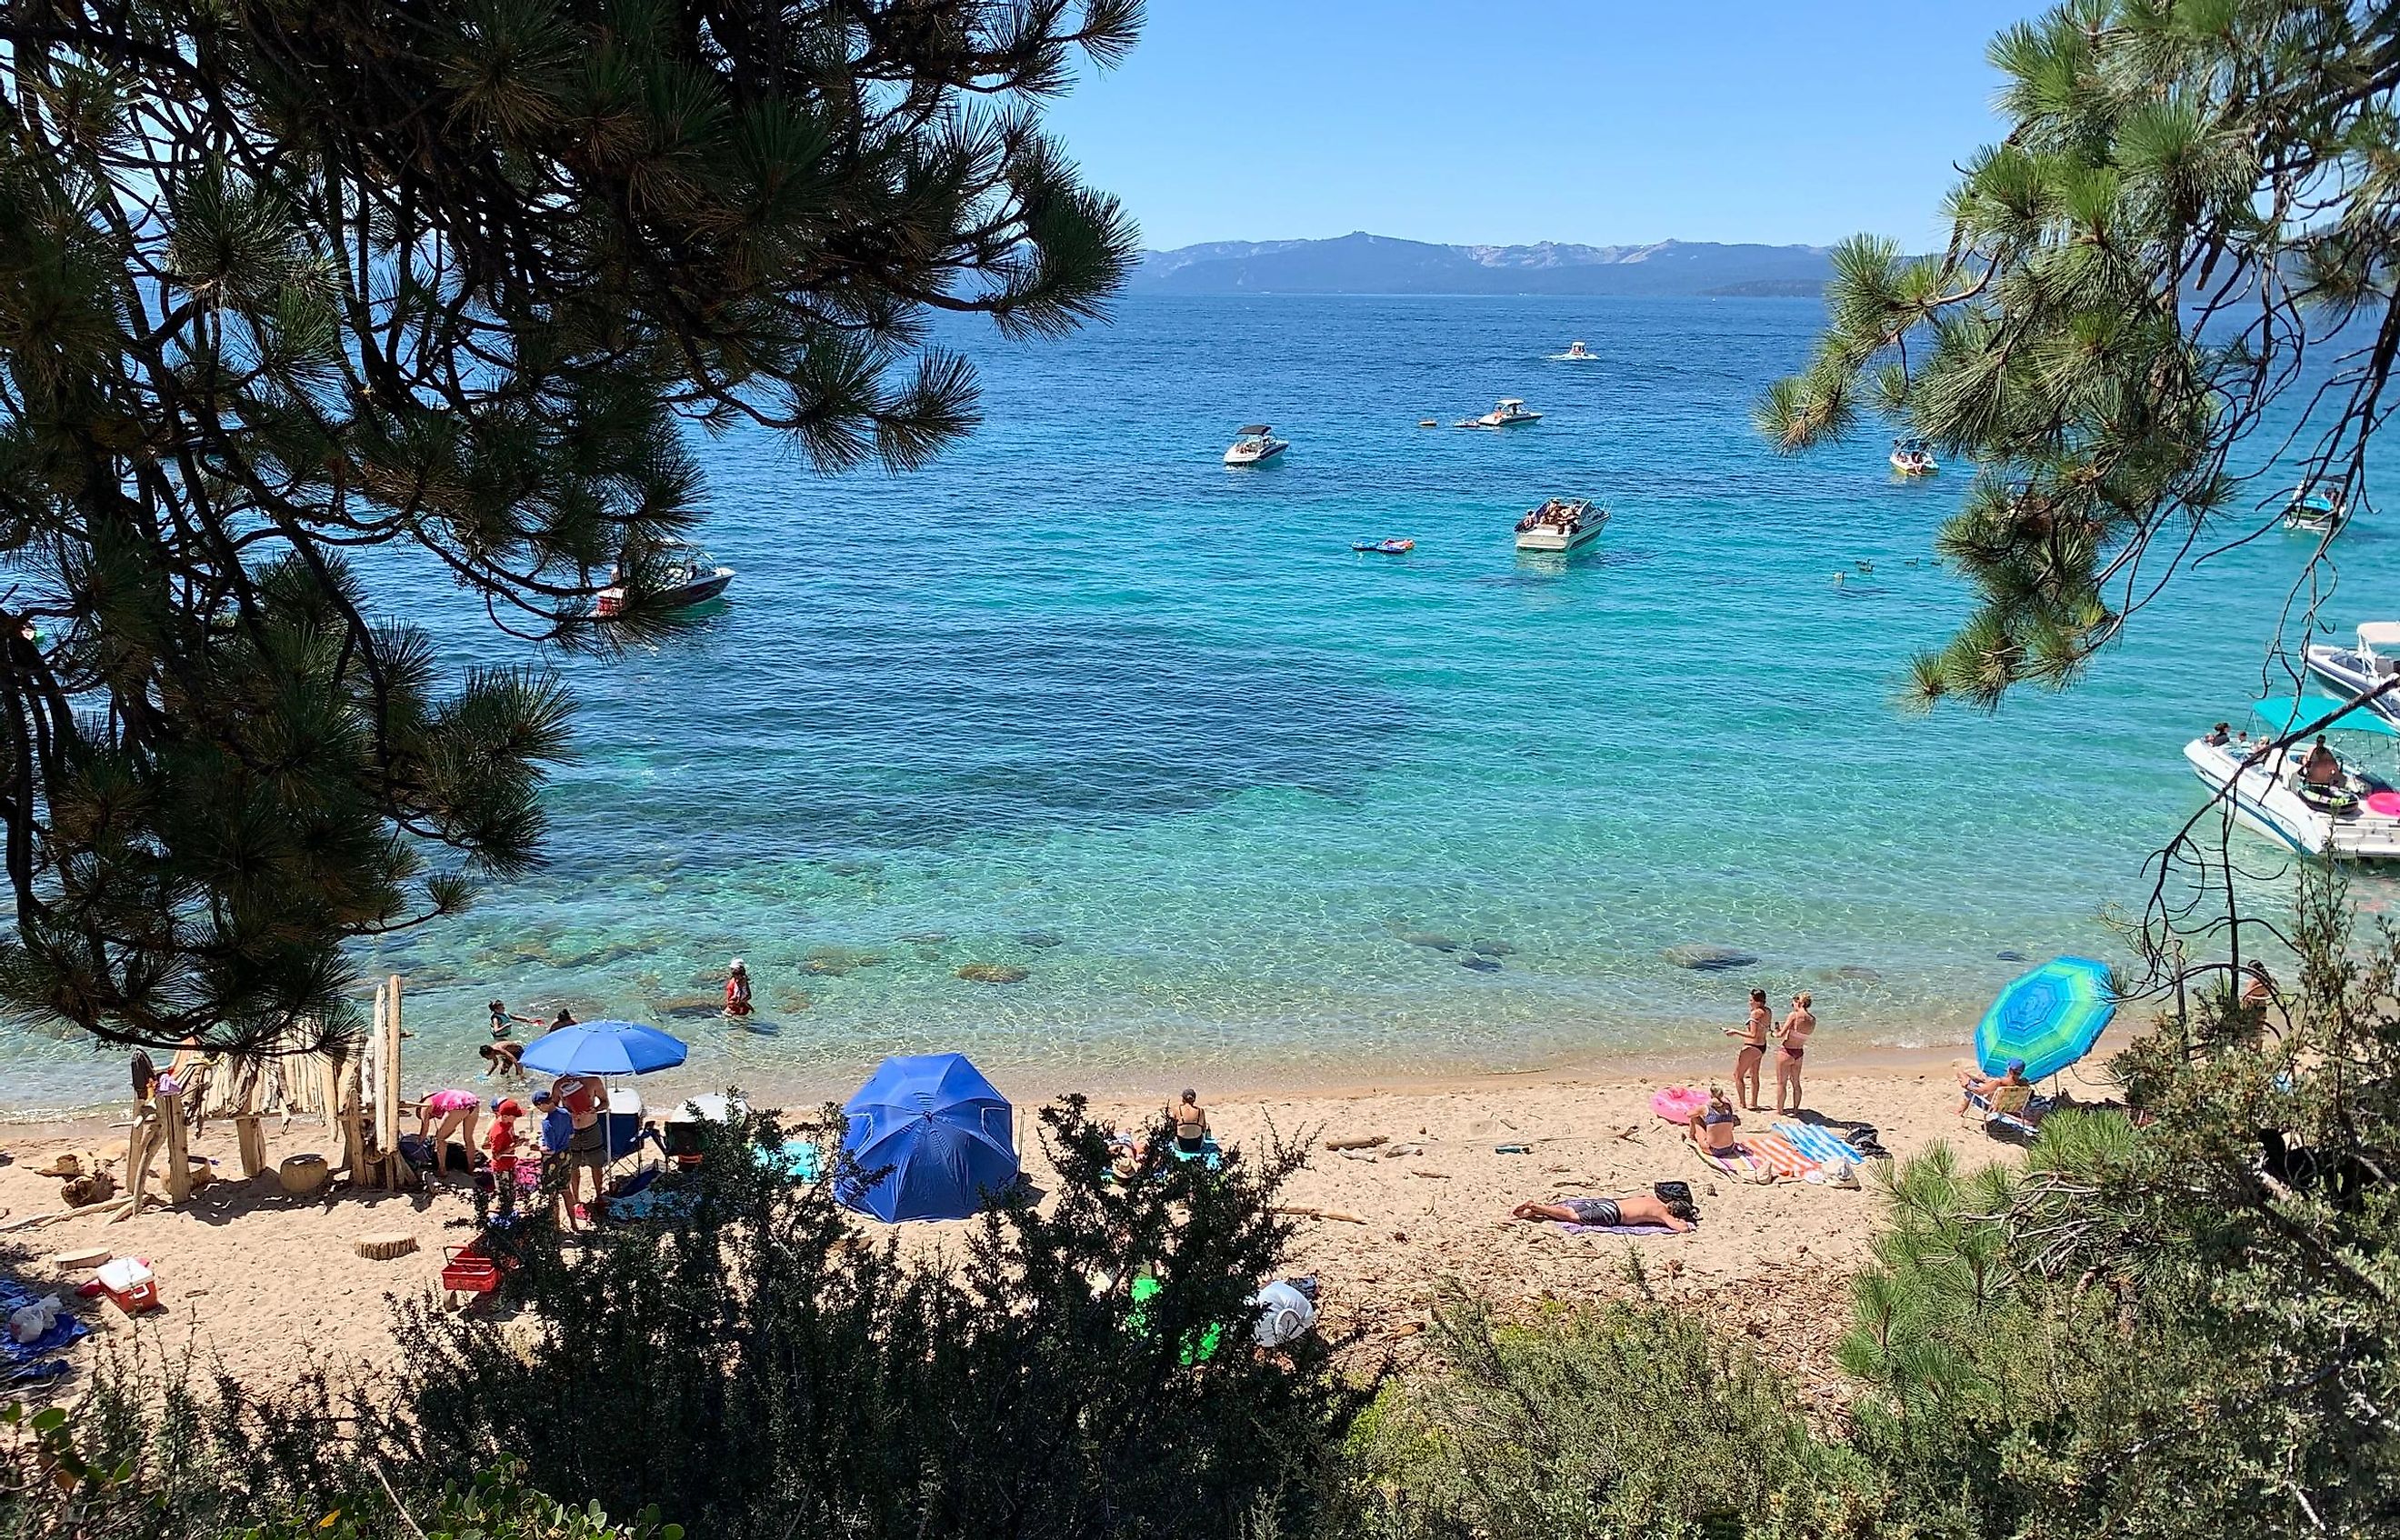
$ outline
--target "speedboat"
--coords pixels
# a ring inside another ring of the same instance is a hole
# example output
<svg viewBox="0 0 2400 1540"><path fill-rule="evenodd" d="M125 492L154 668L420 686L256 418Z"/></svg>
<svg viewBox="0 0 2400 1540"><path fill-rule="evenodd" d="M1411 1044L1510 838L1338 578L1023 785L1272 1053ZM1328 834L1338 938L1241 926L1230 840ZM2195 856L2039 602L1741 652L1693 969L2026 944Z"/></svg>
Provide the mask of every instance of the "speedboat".
<svg viewBox="0 0 2400 1540"><path fill-rule="evenodd" d="M2358 626L2356 645L2346 647L2330 643L2311 644L2303 649L2309 672L2339 688L2347 698L2355 698L2386 685L2400 669L2400 622L2372 622ZM2400 693L2379 696L2366 705L2388 722L2400 723Z"/></svg>
<svg viewBox="0 0 2400 1540"><path fill-rule="evenodd" d="M1274 437L1271 426L1263 424L1246 425L1238 429L1239 438L1224 452L1223 463L1230 466L1253 465L1262 463L1289 448L1289 442Z"/></svg>
<svg viewBox="0 0 2400 1540"><path fill-rule="evenodd" d="M1515 545L1518 550L1554 552L1568 552L1598 537L1609 519L1608 511L1582 498L1552 498L1525 514L1516 525Z"/></svg>
<svg viewBox="0 0 2400 1540"><path fill-rule="evenodd" d="M1368 553L1402 554L1413 550L1414 542L1412 538L1386 538L1376 541L1354 543L1352 550L1357 552Z"/></svg>
<svg viewBox="0 0 2400 1540"><path fill-rule="evenodd" d="M1458 420L1454 427L1495 429L1540 421L1543 414L1527 410L1521 399L1503 398L1498 402L1494 410L1480 416Z"/></svg>
<svg viewBox="0 0 2400 1540"><path fill-rule="evenodd" d="M2339 490L2328 492L2309 486L2295 493L2283 517L2283 526L2287 530L2323 535L2339 527L2346 518L2345 503Z"/></svg>
<svg viewBox="0 0 2400 1540"><path fill-rule="evenodd" d="M717 564L705 550L695 544L675 541L661 546L661 561L656 574L655 598L660 607L669 609L689 607L721 596L736 574L732 567ZM595 614L605 620L621 613L627 604L627 590L620 570L612 576L612 582L596 595Z"/></svg>
<svg viewBox="0 0 2400 1540"><path fill-rule="evenodd" d="M2400 794L2384 776L2370 771L2347 754L2328 748L2332 763L2308 773L2315 744L2296 741L2275 745L2298 729L2339 709L2342 702L2305 697L2296 701L2265 702L2256 712L2264 729L2256 736L2215 730L2185 745L2185 756L2202 781L2229 801L2239 823L2304 856L2352 860L2400 860ZM2362 710L2325 737L2375 733L2389 739L2399 729Z"/></svg>
<svg viewBox="0 0 2400 1540"><path fill-rule="evenodd" d="M1571 342L1566 352L1548 356L1550 361L1598 361L1598 355L1589 351L1583 341L1575 340Z"/></svg>
<svg viewBox="0 0 2400 1540"><path fill-rule="evenodd" d="M1941 467L1921 437L1895 438L1889 462L1896 472L1905 477L1917 477L1937 474Z"/></svg>

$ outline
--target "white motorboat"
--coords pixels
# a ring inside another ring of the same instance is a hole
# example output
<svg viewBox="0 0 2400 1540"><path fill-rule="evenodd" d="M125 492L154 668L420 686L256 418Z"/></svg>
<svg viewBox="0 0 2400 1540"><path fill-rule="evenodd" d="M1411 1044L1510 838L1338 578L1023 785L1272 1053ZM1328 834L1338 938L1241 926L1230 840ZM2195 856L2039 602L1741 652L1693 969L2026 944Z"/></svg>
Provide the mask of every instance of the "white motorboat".
<svg viewBox="0 0 2400 1540"><path fill-rule="evenodd" d="M1586 344L1579 339L1571 342L1567 350L1561 353L1547 356L1550 361L1599 361L1599 356L1588 349Z"/></svg>
<svg viewBox="0 0 2400 1540"><path fill-rule="evenodd" d="M1895 438L1889 462L1896 472L1904 477L1929 476L1939 473L1941 467L1922 439L1914 437Z"/></svg>
<svg viewBox="0 0 2400 1540"><path fill-rule="evenodd" d="M2296 492L2285 511L2282 522L2286 530L2322 535L2339 528L2347 517L2346 506L2339 491L2327 492L2310 487Z"/></svg>
<svg viewBox="0 0 2400 1540"><path fill-rule="evenodd" d="M2331 643L2310 644L2303 651L2309 672L2335 687L2346 698L2356 698L2385 685L2400 671L2400 622L2371 622L2358 626L2355 645L2347 647ZM2368 702L2366 706L2386 720L2400 725L2400 690Z"/></svg>
<svg viewBox="0 0 2400 1540"><path fill-rule="evenodd" d="M1540 421L1543 414L1527 410L1520 398L1502 398L1494 410L1480 416L1459 420L1454 426L1464 428L1498 429Z"/></svg>
<svg viewBox="0 0 2400 1540"><path fill-rule="evenodd" d="M2328 747L2328 759L2313 765L2317 744L2301 741L2270 747L2296 728L2332 713L2341 702L2315 698L2268 703L2259 712L2266 728L2256 737L2214 730L2186 745L2185 756L2202 781L2229 799L2238 822L2301 855L2349 860L2400 860L2400 794L2385 777L2366 770L2354 758ZM2382 719L2361 711L2326 737L2369 732L2390 737L2396 730Z"/></svg>
<svg viewBox="0 0 2400 1540"><path fill-rule="evenodd" d="M1571 551L1598 537L1608 521L1609 511L1583 498L1552 498L1525 514L1516 525L1515 545L1520 551L1561 552Z"/></svg>
<svg viewBox="0 0 2400 1540"><path fill-rule="evenodd" d="M1223 463L1229 466L1257 465L1288 450L1289 442L1275 437L1270 425L1253 424L1239 428L1237 440L1224 451Z"/></svg>
<svg viewBox="0 0 2400 1540"><path fill-rule="evenodd" d="M671 542L661 547L662 560L655 576L657 600L665 609L689 607L722 596L736 574L735 568L718 564L700 546L686 542ZM625 608L628 592L620 575L612 574L612 582L595 596L595 615L601 619L613 618Z"/></svg>

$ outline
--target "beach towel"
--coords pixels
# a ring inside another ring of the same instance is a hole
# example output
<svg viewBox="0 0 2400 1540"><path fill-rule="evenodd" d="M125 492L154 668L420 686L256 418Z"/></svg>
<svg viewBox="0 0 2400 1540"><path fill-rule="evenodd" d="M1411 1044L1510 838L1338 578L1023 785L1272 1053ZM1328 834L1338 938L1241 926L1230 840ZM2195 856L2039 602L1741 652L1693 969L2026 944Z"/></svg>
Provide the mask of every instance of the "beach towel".
<svg viewBox="0 0 2400 1540"><path fill-rule="evenodd" d="M1745 1141L1753 1155L1766 1164L1778 1176L1790 1179L1803 1179L1819 1167L1820 1163L1809 1158L1780 1133L1769 1132L1751 1136Z"/></svg>
<svg viewBox="0 0 2400 1540"><path fill-rule="evenodd" d="M1786 1140L1807 1158L1820 1163L1842 1161L1855 1162L1861 1158L1860 1151L1824 1126L1784 1120L1774 1124L1773 1133Z"/></svg>
<svg viewBox="0 0 2400 1540"><path fill-rule="evenodd" d="M1557 1221L1559 1229L1566 1234L1584 1235L1648 1236L1675 1233L1671 1227L1660 1224L1651 1224L1600 1226Z"/></svg>
<svg viewBox="0 0 2400 1540"><path fill-rule="evenodd" d="M89 1328L70 1312L61 1311L47 1331L31 1342L20 1342L0 1325L0 1383L32 1383L65 1374L70 1366L55 1354L89 1333ZM45 1297L9 1280L0 1279L0 1324L8 1315Z"/></svg>
<svg viewBox="0 0 2400 1540"><path fill-rule="evenodd" d="M1774 1173L1770 1165L1751 1151L1746 1144L1738 1142L1732 1147L1739 1161L1727 1161L1690 1140L1684 1140L1685 1144L1711 1169L1734 1180L1758 1182L1771 1179Z"/></svg>

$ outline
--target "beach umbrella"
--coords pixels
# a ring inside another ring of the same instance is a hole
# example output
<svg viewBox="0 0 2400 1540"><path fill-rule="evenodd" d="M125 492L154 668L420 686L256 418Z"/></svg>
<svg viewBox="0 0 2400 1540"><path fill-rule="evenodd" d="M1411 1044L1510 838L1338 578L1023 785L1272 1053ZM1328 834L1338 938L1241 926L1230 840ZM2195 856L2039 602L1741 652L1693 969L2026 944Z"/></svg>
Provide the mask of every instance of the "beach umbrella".
<svg viewBox="0 0 2400 1540"><path fill-rule="evenodd" d="M2107 965L2090 959L2061 956L2016 978L2002 988L1976 1028L1974 1042L1979 1064L1985 1074L2000 1074L2011 1060L2024 1059L2026 1078L2039 1081L2060 1071L2086 1056L2118 1009Z"/></svg>
<svg viewBox="0 0 2400 1540"><path fill-rule="evenodd" d="M847 1124L842 1144L862 1174L844 1182L838 1194L847 1206L886 1220L962 1219L978 1212L986 1194L1006 1190L1019 1176L1010 1104L962 1055L940 1054L888 1057L843 1107Z"/></svg>
<svg viewBox="0 0 2400 1540"><path fill-rule="evenodd" d="M684 1042L649 1026L621 1021L600 1021L575 1025L549 1032L527 1045L519 1061L525 1070L542 1074L640 1075L683 1064L689 1051Z"/></svg>

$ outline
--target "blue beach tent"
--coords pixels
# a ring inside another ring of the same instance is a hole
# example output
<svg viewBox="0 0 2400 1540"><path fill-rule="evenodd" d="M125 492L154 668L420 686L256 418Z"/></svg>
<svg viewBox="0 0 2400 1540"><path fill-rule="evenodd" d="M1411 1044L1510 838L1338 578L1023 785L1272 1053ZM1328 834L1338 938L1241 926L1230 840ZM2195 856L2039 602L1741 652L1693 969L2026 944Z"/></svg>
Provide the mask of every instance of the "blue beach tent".
<svg viewBox="0 0 2400 1540"><path fill-rule="evenodd" d="M845 1182L839 1195L847 1206L887 1221L961 1219L978 1213L986 1195L1004 1191L1016 1182L1019 1172L1010 1104L961 1054L889 1056L844 1106L847 1122L842 1146L864 1176Z"/></svg>

